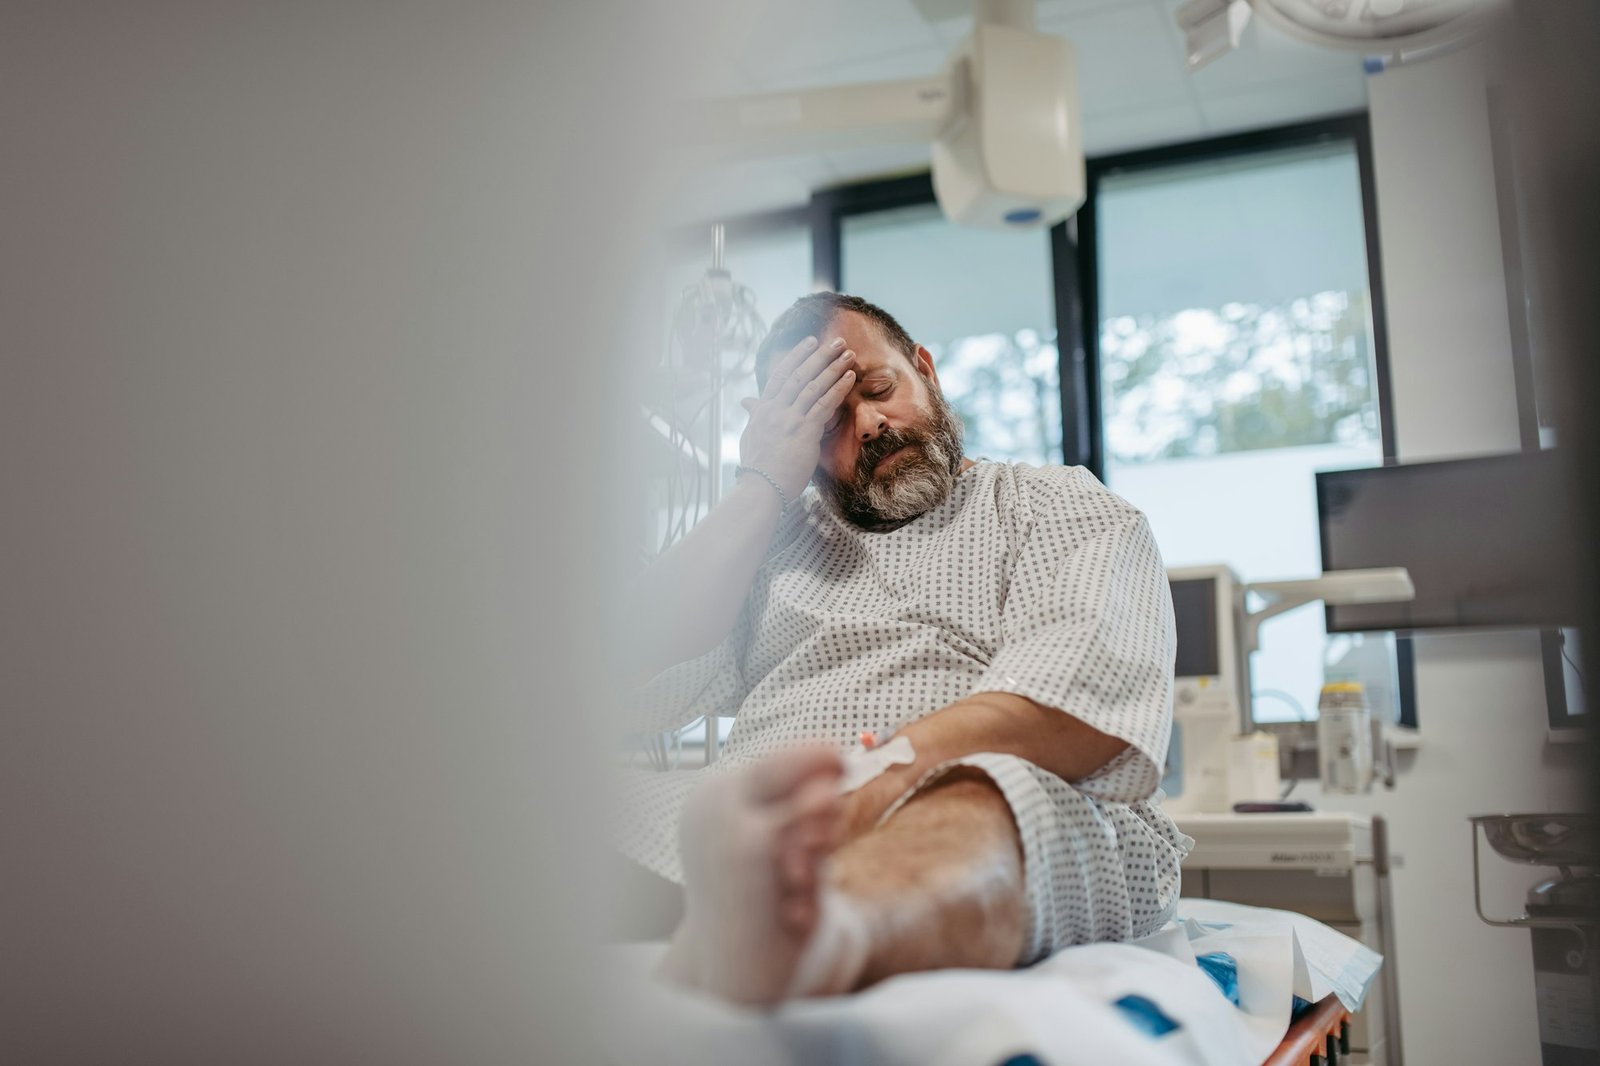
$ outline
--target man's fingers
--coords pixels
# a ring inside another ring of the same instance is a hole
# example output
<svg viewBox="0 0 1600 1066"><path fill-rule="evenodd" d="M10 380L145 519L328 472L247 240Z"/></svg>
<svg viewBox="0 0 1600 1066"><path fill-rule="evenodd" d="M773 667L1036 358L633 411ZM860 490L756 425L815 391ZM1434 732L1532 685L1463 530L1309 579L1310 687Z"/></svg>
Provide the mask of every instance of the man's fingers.
<svg viewBox="0 0 1600 1066"><path fill-rule="evenodd" d="M807 413L818 398L834 386L853 364L854 352L846 351L834 359L803 387L793 401L793 406L802 416Z"/></svg>
<svg viewBox="0 0 1600 1066"><path fill-rule="evenodd" d="M780 358L770 369L766 387L763 391L763 399L775 396L801 363L817 348L820 340L816 337L808 336L798 343Z"/></svg>
<svg viewBox="0 0 1600 1066"><path fill-rule="evenodd" d="M844 348L843 338L837 338L831 342L821 346L811 353L788 378L773 396L781 404L792 404L803 388L814 379L826 371L831 364L842 355Z"/></svg>
<svg viewBox="0 0 1600 1066"><path fill-rule="evenodd" d="M789 798L785 817L789 820L791 829L803 835L807 823L818 819L838 818L842 806L837 787L838 775L823 773L809 779L794 789Z"/></svg>
<svg viewBox="0 0 1600 1066"><path fill-rule="evenodd" d="M823 424L842 403L855 383L856 375L854 370L845 370L839 379L812 404L806 415L809 420L818 425Z"/></svg>
<svg viewBox="0 0 1600 1066"><path fill-rule="evenodd" d="M808 779L818 777L836 779L842 772L842 763L838 752L829 746L816 744L784 752L767 758L749 779L752 798L760 802L770 802L788 795Z"/></svg>

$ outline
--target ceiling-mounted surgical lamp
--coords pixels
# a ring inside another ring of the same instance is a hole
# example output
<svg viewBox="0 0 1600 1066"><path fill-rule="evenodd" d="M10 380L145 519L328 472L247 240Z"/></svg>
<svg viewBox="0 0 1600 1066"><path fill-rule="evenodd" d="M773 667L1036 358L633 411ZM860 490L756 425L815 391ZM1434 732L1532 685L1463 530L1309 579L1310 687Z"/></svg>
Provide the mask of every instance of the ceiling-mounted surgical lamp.
<svg viewBox="0 0 1600 1066"><path fill-rule="evenodd" d="M1492 9L1504 5L1497 0L1191 0L1175 11L1176 21L1185 34L1187 66L1194 71L1236 48L1252 13L1284 33L1320 46L1362 53L1378 61L1378 67L1422 59L1456 48L1478 37Z"/></svg>
<svg viewBox="0 0 1600 1066"><path fill-rule="evenodd" d="M1185 56L1189 70L1197 70L1236 48L1251 15L1251 8L1247 0L1191 0L1175 11L1175 19L1185 35Z"/></svg>

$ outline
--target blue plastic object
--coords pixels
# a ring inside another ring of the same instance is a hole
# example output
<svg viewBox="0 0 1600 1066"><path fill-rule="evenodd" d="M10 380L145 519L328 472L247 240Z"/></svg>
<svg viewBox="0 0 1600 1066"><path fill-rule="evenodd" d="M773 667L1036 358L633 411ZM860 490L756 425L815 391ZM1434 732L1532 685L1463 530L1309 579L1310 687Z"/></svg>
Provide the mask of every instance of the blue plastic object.
<svg viewBox="0 0 1600 1066"><path fill-rule="evenodd" d="M1227 999L1236 1007L1240 1005L1240 999L1237 960L1228 953L1218 951L1197 956L1196 961L1200 967L1212 980Z"/></svg>
<svg viewBox="0 0 1600 1066"><path fill-rule="evenodd" d="M1160 1037L1180 1028L1179 1024L1168 1017L1151 1001L1141 996L1127 995L1113 1003L1130 1023L1151 1037Z"/></svg>

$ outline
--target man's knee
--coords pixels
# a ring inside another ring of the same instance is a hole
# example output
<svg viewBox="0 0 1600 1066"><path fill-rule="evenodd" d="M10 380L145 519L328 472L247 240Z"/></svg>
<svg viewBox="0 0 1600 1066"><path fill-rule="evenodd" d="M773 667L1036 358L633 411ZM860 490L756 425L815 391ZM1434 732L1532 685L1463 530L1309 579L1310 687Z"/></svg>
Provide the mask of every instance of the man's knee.
<svg viewBox="0 0 1600 1066"><path fill-rule="evenodd" d="M1028 921L1023 850L1008 801L989 776L976 768L957 767L919 790L874 831L849 843L832 875L835 886L858 899L892 901L901 923L917 934L902 939L868 966L869 981L909 970L953 966L1005 968L1016 964L1026 939Z"/></svg>
<svg viewBox="0 0 1600 1066"><path fill-rule="evenodd" d="M913 795L890 819L904 818L916 822L941 822L952 827L964 826L978 832L1011 842L1020 861L1022 854L1020 835L1010 805L1001 789L987 773L974 767L956 765Z"/></svg>

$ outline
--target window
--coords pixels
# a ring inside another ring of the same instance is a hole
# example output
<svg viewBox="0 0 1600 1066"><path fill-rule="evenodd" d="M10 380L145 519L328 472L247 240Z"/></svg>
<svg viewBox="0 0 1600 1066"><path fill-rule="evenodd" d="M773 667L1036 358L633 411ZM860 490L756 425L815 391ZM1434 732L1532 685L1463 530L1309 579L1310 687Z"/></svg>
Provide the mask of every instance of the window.
<svg viewBox="0 0 1600 1066"><path fill-rule="evenodd" d="M1268 138L1246 150L1143 153L1091 164L1091 247L1096 248L1094 324L1104 481L1147 513L1169 567L1227 562L1245 581L1315 576L1320 570L1313 474L1319 470L1381 465L1386 453L1358 139L1347 134L1278 145ZM1324 676L1363 681L1377 715L1398 718L1398 684L1393 635L1326 636L1321 612L1309 607L1267 623L1252 664L1256 719L1265 722L1311 719Z"/></svg>
<svg viewBox="0 0 1600 1066"><path fill-rule="evenodd" d="M840 219L841 288L880 305L900 320L910 334L932 352L944 394L965 424L967 455L1009 462L1058 463L1061 455L1061 396L1049 241L1047 233L1002 233L955 226L946 220L932 201L930 186L925 200L907 205L844 213Z"/></svg>

